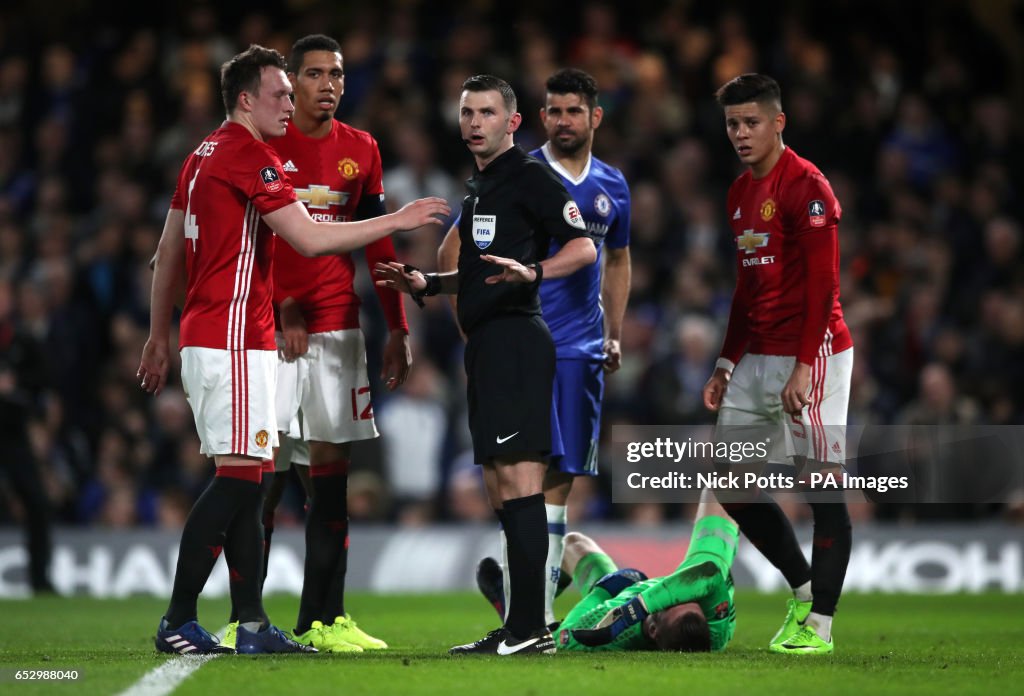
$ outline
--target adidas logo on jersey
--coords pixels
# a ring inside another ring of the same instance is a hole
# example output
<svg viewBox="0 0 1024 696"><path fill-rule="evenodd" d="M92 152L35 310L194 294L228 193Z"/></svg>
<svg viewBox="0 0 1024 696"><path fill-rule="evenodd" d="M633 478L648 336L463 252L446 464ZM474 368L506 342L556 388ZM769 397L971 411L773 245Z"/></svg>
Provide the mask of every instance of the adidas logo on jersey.
<svg viewBox="0 0 1024 696"><path fill-rule="evenodd" d="M298 169L291 160L288 160L283 166L282 168L284 172L298 172Z"/></svg>
<svg viewBox="0 0 1024 696"><path fill-rule="evenodd" d="M739 207L738 206L733 216L733 220L737 220L741 218L741 211ZM287 166L289 165L285 165L285 171L288 171Z"/></svg>

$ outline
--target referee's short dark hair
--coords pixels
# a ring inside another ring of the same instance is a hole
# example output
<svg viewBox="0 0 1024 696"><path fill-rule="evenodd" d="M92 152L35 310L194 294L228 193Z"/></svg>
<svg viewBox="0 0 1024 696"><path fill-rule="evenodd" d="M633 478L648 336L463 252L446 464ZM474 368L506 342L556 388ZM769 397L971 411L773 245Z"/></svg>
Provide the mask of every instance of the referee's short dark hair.
<svg viewBox="0 0 1024 696"><path fill-rule="evenodd" d="M546 82L546 91L551 94L565 95L570 94L576 94L580 95L592 111L598 104L598 86L595 78L585 71L575 68L565 68L559 70L550 76Z"/></svg>
<svg viewBox="0 0 1024 696"><path fill-rule="evenodd" d="M297 40L292 46L288 64L290 72L297 74L301 68L306 53L313 51L326 51L341 54L341 47L336 40L328 36L321 34L314 34L305 36Z"/></svg>
<svg viewBox="0 0 1024 696"><path fill-rule="evenodd" d="M772 105L776 109L781 111L781 90L778 84L774 79L767 75L756 73L748 73L737 76L723 85L715 92L715 96L720 106L725 107L754 102L759 104Z"/></svg>
<svg viewBox="0 0 1024 696"><path fill-rule="evenodd" d="M276 50L253 44L248 49L232 58L221 66L221 86L222 98L227 114L231 114L235 109L239 95L243 92L248 92L258 96L261 82L262 68L270 66L286 70L286 63L283 55Z"/></svg>
<svg viewBox="0 0 1024 696"><path fill-rule="evenodd" d="M516 113L517 109L517 98L510 84L504 80L492 75L483 74L470 77L463 83L462 87L463 91L478 92L495 91L499 92L502 96L504 104L509 114Z"/></svg>

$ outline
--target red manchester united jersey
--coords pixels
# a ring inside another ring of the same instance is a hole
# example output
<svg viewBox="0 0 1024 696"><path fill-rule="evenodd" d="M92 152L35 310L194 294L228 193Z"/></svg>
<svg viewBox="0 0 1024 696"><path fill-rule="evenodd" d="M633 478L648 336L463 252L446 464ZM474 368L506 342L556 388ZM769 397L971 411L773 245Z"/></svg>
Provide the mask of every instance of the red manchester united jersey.
<svg viewBox="0 0 1024 696"><path fill-rule="evenodd" d="M295 201L295 195L283 172L277 155L267 144L258 140L242 125L226 121L220 128L209 135L186 160L179 175L170 207L184 211L188 282L180 330L180 345L233 350L275 350L272 298L272 273L274 234L260 218Z"/></svg>
<svg viewBox="0 0 1024 696"><path fill-rule="evenodd" d="M729 189L727 208L736 242L738 279L722 356L736 363L744 353L796 356L801 363L813 364L815 357L841 352L852 345L839 300L839 258L837 225L842 211L826 178L813 164L786 148L768 176L755 180L749 170L739 177Z"/></svg>
<svg viewBox="0 0 1024 696"><path fill-rule="evenodd" d="M318 221L341 222L352 220L360 202L369 197L383 198L381 159L376 141L367 133L333 120L329 136L319 139L306 136L293 123L289 123L286 134L271 141L295 190L296 195L306 206L311 216ZM274 280L274 301L278 304L290 296L298 302L310 334L359 327L359 299L354 290L354 265L350 254L335 255L311 258L303 257L287 244L279 242L275 251ZM390 328L406 328L406 322L401 297L395 291L377 288ZM394 245L389 236L367 246L365 252L368 265L395 259Z"/></svg>

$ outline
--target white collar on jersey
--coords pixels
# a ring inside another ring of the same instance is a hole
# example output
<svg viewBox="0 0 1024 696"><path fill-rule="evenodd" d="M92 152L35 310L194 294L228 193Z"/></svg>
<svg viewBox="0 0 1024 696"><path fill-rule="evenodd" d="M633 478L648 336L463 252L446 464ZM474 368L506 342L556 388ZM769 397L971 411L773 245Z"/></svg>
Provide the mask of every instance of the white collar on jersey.
<svg viewBox="0 0 1024 696"><path fill-rule="evenodd" d="M543 154L549 165L561 176L574 185L579 185L588 177L593 157L589 152L585 166L578 177L573 176L561 165L558 162L551 152L549 143L545 142L541 149Z"/></svg>

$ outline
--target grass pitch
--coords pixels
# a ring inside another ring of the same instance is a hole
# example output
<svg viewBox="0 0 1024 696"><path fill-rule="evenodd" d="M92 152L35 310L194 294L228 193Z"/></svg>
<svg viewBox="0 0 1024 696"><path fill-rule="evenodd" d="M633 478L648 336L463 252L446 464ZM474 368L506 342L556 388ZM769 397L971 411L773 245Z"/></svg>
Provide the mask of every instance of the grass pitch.
<svg viewBox="0 0 1024 696"><path fill-rule="evenodd" d="M1024 680L1024 596L995 594L943 596L845 595L835 625L836 655L828 657L770 655L765 646L785 615L784 596L737 593L737 635L724 653L695 656L657 653L575 654L526 658L449 658L447 647L478 638L499 623L492 610L480 596L469 593L413 596L351 595L347 608L367 632L387 640L392 647L387 652L332 656L224 656L208 661L175 689L174 694L274 694L417 695L558 694L645 696L649 694L881 694L990 694L1016 691ZM113 694L133 687L146 674L173 658L156 654L151 638L166 602L146 597L115 601L43 597L32 601L0 601L0 694ZM15 681L14 669L73 669L80 671L78 681ZM289 629L297 611L297 597L271 596L265 602L272 620ZM220 600L200 602L200 619L209 629L218 630L226 620L229 605ZM571 589L560 600L561 614L579 596Z"/></svg>

